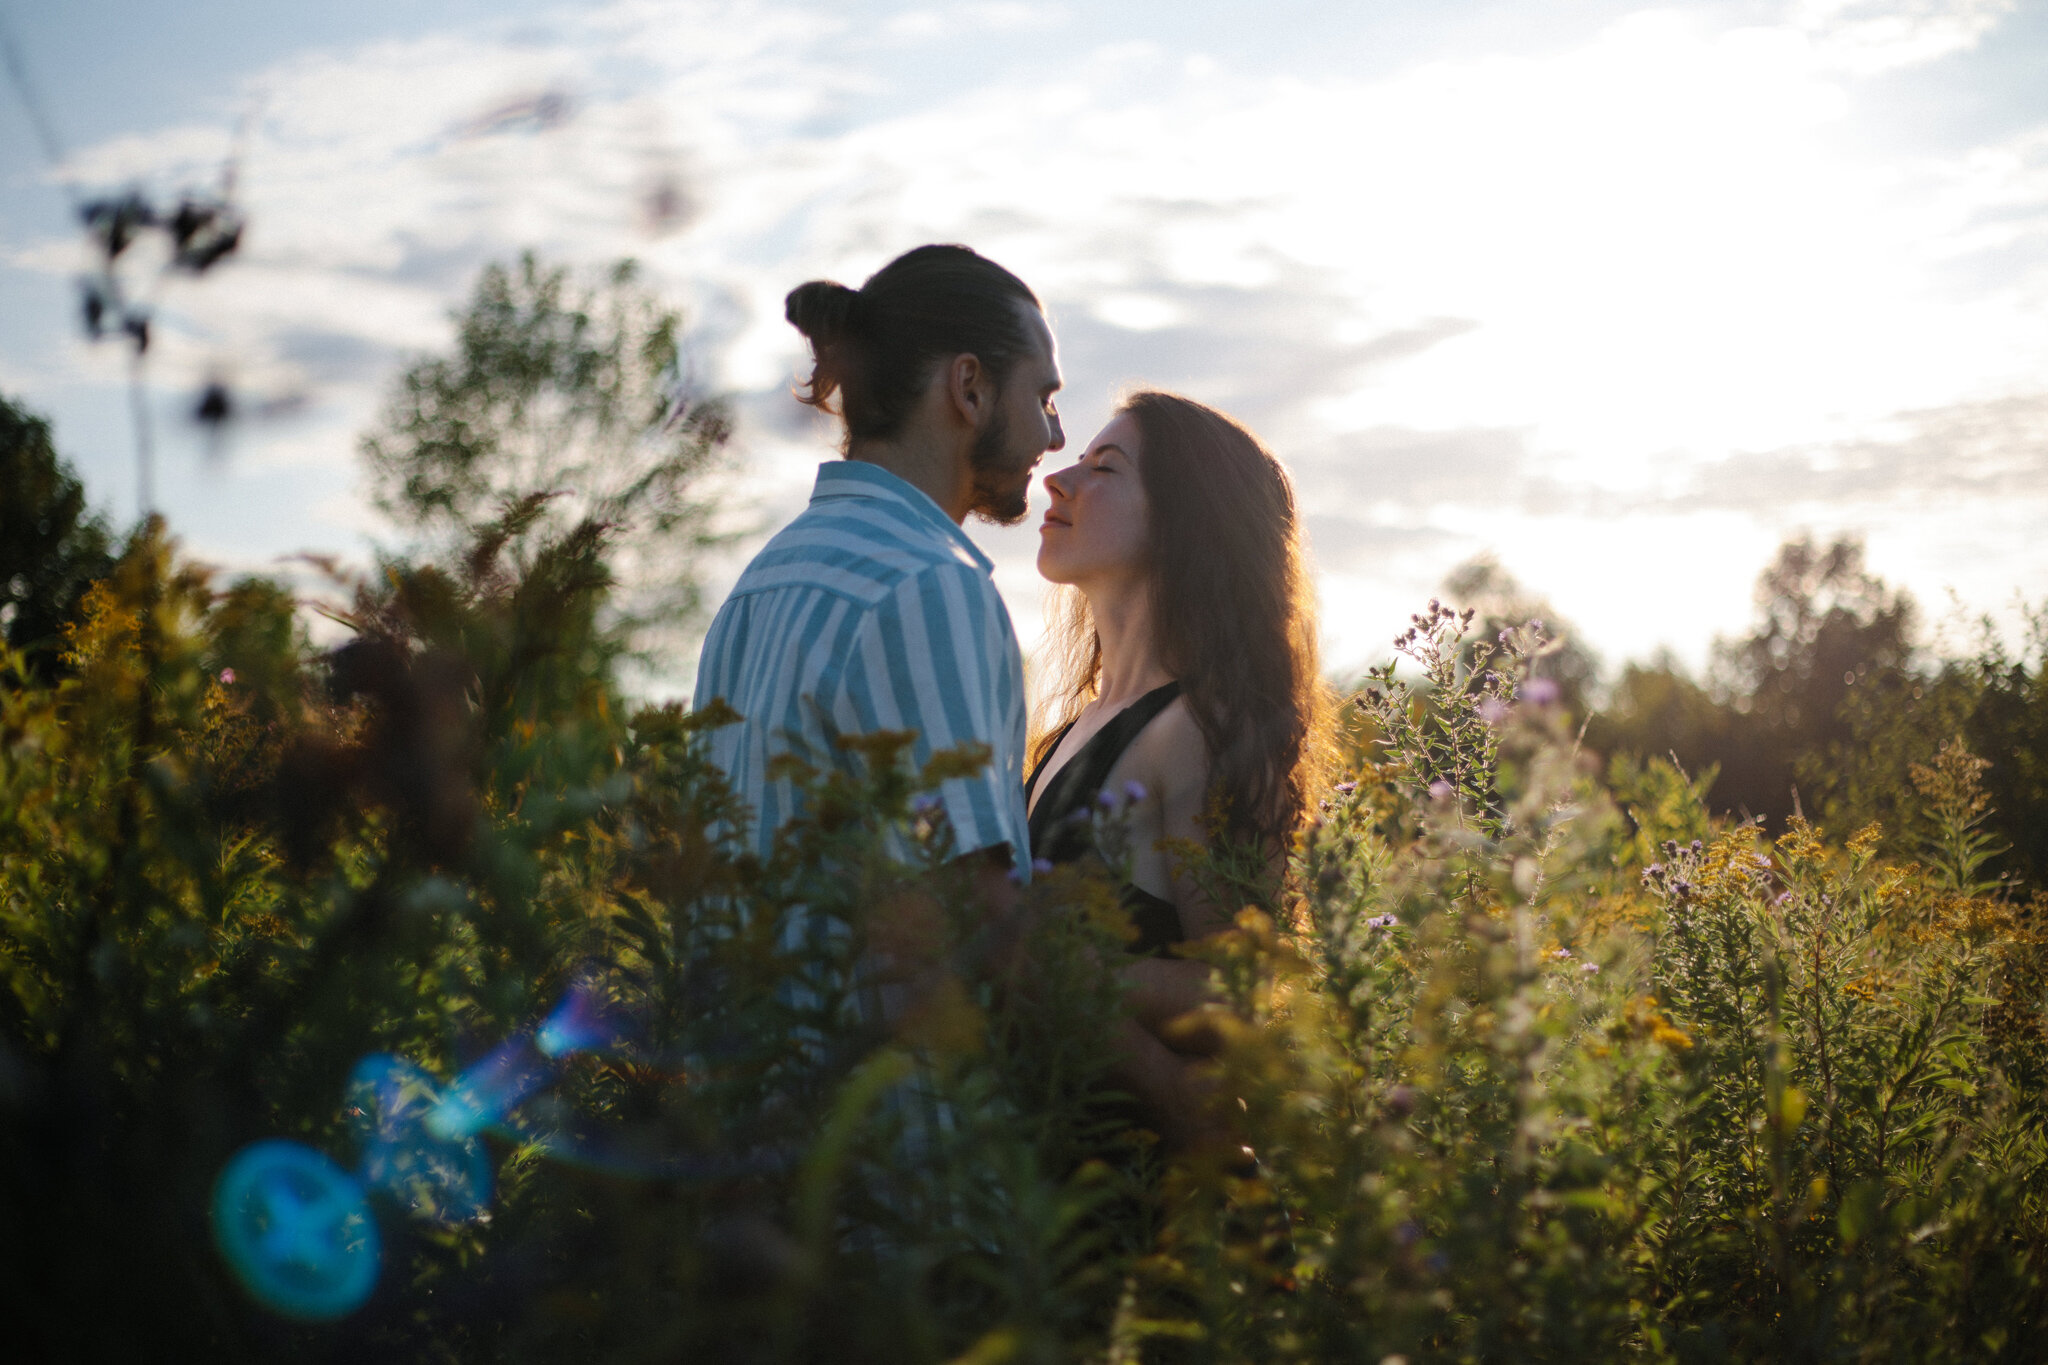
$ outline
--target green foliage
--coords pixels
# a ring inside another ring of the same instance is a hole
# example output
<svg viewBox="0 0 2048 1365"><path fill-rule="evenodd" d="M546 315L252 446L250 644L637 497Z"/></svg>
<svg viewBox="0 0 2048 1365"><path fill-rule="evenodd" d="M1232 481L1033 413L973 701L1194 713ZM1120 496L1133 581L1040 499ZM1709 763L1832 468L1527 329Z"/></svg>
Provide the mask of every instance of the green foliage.
<svg viewBox="0 0 2048 1365"><path fill-rule="evenodd" d="M1711 766L1694 778L1669 759L1652 758L1645 762L1625 753L1616 755L1608 766L1607 783L1612 797L1626 815L1634 831L1630 852L1632 861L1639 866L1651 865L1666 842L1687 843L1712 836L1714 823L1708 813L1707 797L1718 771Z"/></svg>
<svg viewBox="0 0 2048 1365"><path fill-rule="evenodd" d="M2042 1095L2032 1073L2042 1042L2041 937L2028 910L1877 859L1877 830L1832 849L1801 821L1772 847L1750 826L1720 827L1698 802L1705 784L1664 763L1623 770L1632 837L1576 760L1555 706L1443 702L1447 691L1502 701L1506 688L1447 668L1459 623L1438 609L1406 641L1431 689L1427 707L1386 670L1374 707L1391 752L1307 837L1299 867L1310 925L1297 937L1249 924L1234 951L1258 961L1227 1069L1265 1164L1257 1192L1221 1179L1210 1200L1276 1198L1294 1212L1291 1284L1265 1288L1258 1256L1176 1256L1171 1269L1207 1359L2024 1359L2045 1298ZM1489 751L1499 757L1490 784L1452 771ZM1487 672L1516 674L1532 641L1492 658Z"/></svg>
<svg viewBox="0 0 2048 1365"><path fill-rule="evenodd" d="M0 638L25 656L25 666L46 677L55 668L65 623L72 619L87 589L111 564L109 535L103 523L89 512L82 483L54 448L47 422L0 397Z"/></svg>
<svg viewBox="0 0 2048 1365"><path fill-rule="evenodd" d="M454 354L417 360L399 379L380 427L361 443L380 507L400 522L437 538L443 550L461 546L516 505L529 510L507 542L517 556L532 535L559 536L585 521L618 529L610 557L621 586L607 603L615 628L644 647L659 647L695 617L700 605L696 553L717 542L701 483L732 434L725 405L698 394L682 340L683 317L646 288L633 261L620 261L600 278L582 282L565 267L545 266L529 251L514 268L487 266L457 324Z"/></svg>
<svg viewBox="0 0 2048 1365"><path fill-rule="evenodd" d="M1981 865L2022 884L2048 887L2048 615L2036 610L2016 652L1986 626L1982 646L1964 657L1936 658L1911 650L1912 602L1863 570L1859 545L1841 540L1824 549L1800 539L1787 544L1758 583L1759 622L1746 638L1720 644L1711 685L1696 681L1670 658L1626 665L1586 727L1586 743L1611 758L1616 782L1658 760L1710 777L1703 795L1714 811L1761 817L1777 831L1799 810L1840 838L1875 824L1885 830L1881 850L1897 860L1919 856L1929 832L1916 770L1954 739L1986 759L1984 832L1996 849Z"/></svg>
<svg viewBox="0 0 2048 1365"><path fill-rule="evenodd" d="M10 682L0 701L0 1073L5 1075L7 1282L33 1290L32 1352L74 1360L149 1342L168 1355L236 1359L360 1349L407 1359L600 1357L671 1348L726 1359L944 1359L997 1323L1039 1358L1110 1311L1101 1208L1122 1186L1095 1155L1129 1141L1102 1133L1100 1076L1118 991L1092 964L1116 942L1105 918L1045 915L1023 949L1045 980L1026 996L960 964L987 955L950 870L950 833L910 805L946 771L903 772L900 734L866 745L867 778L797 773L815 811L764 861L736 851L746 816L698 754L697 734L720 719L661 708L628 716L611 681L602 527L537 540L523 565L504 557L531 503L482 530L454 567L400 566L357 589L351 644L311 660L271 589L247 584L216 599L151 526L91 596L56 687ZM246 1140L285 1134L354 1160L341 1110L344 1078L365 1052L395 1050L445 1077L538 1016L572 978L594 971L639 1032L630 1052L583 1062L494 1149L503 1184L489 1224L439 1230L384 1209L391 1259L379 1297L347 1323L317 1332L271 1319L224 1276L201 1215L214 1172ZM889 1026L853 1003L875 980L879 940L904 1003ZM955 1116L905 1160L904 1114L928 1102ZM1066 879L1063 901L1112 903L1105 889ZM944 913L917 917L903 903L936 887Z"/></svg>
<svg viewBox="0 0 2048 1365"><path fill-rule="evenodd" d="M30 1357L244 1359L882 1361L2030 1360L2048 1301L2048 942L2043 910L1991 876L1989 773L1961 747L1924 751L1910 862L1873 829L1836 843L1802 820L1776 839L1709 813L1710 771L1582 752L1569 710L1530 673L1549 645L1533 626L1468 640L1468 618L1434 606L1402 640L1416 680L1382 668L1361 703L1376 744L1295 846L1288 894L1191 949L1216 969L1219 1103L1257 1162L1167 1161L1106 1080L1120 1001L1114 890L1078 869L1034 881L1016 926L980 922L946 824L917 796L985 755L949 752L910 772L900 733L860 739L858 774L790 769L806 811L756 857L744 808L704 757L702 735L731 715L625 705L607 616L614 531L592 521L554 528L543 497L511 501L439 564L394 563L355 588L342 649L314 655L274 586L212 587L150 523L81 605L60 679L32 680L9 653L0 706L0 1282L24 1288L10 1331ZM212 1251L204 1212L211 1181L237 1147L280 1135L356 1161L343 1089L359 1057L394 1050L445 1079L537 1021L572 981L594 982L631 1043L578 1056L488 1140L498 1181L488 1221L443 1228L381 1201L387 1263L375 1298L338 1324L294 1325L251 1301Z"/></svg>
<svg viewBox="0 0 2048 1365"><path fill-rule="evenodd" d="M1469 812L1472 824L1483 836L1498 837L1504 829L1505 811L1494 783L1499 767L1499 738L1487 720L1509 707L1525 672L1511 665L1534 654L1527 641L1536 636L1536 625L1501 630L1497 643L1485 641L1460 649L1463 635L1476 613L1471 607L1458 614L1433 599L1426 613L1419 614L1395 644L1422 668L1421 686L1413 688L1397 676L1394 660L1368 671L1366 688L1357 701L1373 722L1373 731L1392 758L1392 775L1448 805L1462 823Z"/></svg>
<svg viewBox="0 0 2048 1365"><path fill-rule="evenodd" d="M1899 858L1916 856L1929 832L1921 814L1923 798L1913 770L1954 740L1991 763L1981 777L1988 802L1983 829L2001 848L1987 866L2036 888L2048 886L2048 668L2048 615L2036 612L2020 653L2014 654L1992 636L1974 654L1913 671L1883 688L1858 689L1842 707L1847 739L1801 757L1800 775L1831 828L1852 829L1877 821L1890 831L1885 850Z"/></svg>
<svg viewBox="0 0 2048 1365"><path fill-rule="evenodd" d="M1989 799L1982 790L1982 777L1990 762L1969 753L1958 738L1946 743L1933 765L1911 765L1912 782L1926 801L1924 847L1930 866L1941 887L1965 897L1981 896L1996 889L1998 882L1979 876L1986 863L2005 850L1983 828L1988 812Z"/></svg>

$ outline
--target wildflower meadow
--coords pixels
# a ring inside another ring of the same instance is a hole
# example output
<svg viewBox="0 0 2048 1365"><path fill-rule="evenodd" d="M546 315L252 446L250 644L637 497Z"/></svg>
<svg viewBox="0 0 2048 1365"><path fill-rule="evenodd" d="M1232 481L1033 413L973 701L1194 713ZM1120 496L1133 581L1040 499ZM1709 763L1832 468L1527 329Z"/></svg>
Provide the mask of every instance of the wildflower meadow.
<svg viewBox="0 0 2048 1365"><path fill-rule="evenodd" d="M871 739L862 780L809 774L807 812L763 859L741 851L747 819L699 748L723 716L628 701L602 526L550 527L517 503L443 561L389 563L345 589L344 644L312 648L289 595L259 581L217 582L152 522L115 549L47 659L10 651L0 696L0 1202L14 1338L39 1359L99 1359L148 1341L159 1359L1137 1361L2031 1360L2048 1300L2047 899L2008 870L1985 775L2026 755L1972 753L1956 735L1910 760L1902 830L1793 816L1774 829L1709 805L1703 779L1662 756L1597 758L1545 668L1559 648L1542 630L1431 604L1349 701L1348 758L1293 852L1285 895L1245 901L1234 930L1198 945L1220 988L1216 1101L1258 1157L1255 1168L1165 1161L1105 1083L1103 1040L1122 1004L1101 964L1121 934L1109 885L1069 870L1033 882L1027 982L990 967L985 934L948 881L949 832L918 793L976 753L909 772L898 735ZM350 1169L374 1156L352 1080L366 1057L399 1057L430 1087L449 1087L508 1040L532 1039L565 994L601 1025L496 1113L461 1184L417 1173L376 1186L374 1285L345 1313L281 1311L235 1278L208 1210L222 1170L250 1142L284 1138ZM905 940L897 910L911 885L940 891L888 1024L849 1009L872 944ZM909 1101L939 1105L947 1122L912 1139ZM1189 849L1229 895L1229 858ZM2040 709L2038 660L2011 665Z"/></svg>
<svg viewBox="0 0 2048 1365"><path fill-rule="evenodd" d="M1169 1156L1109 1080L1124 923L1110 869L1037 876L1014 922L980 920L930 788L987 757L950 750L913 772L903 733L859 739L860 777L794 770L805 810L762 855L703 738L733 716L640 700L661 641L687 637L701 555L721 544L705 479L733 428L719 404L676 392L679 325L623 266L587 287L533 259L485 274L449 357L416 364L363 449L387 510L421 537L364 569L322 561L319 592L202 567L155 516L119 535L93 514L40 419L0 405L0 519L0 1267L11 1359L862 1362L2035 1361L2048 1304L2048 627L1949 656L1919 646L1912 603L1865 571L1855 542L1788 542L1760 582L1760 625L1698 677L1665 660L1605 672L1549 609L1484 561L1459 573L1364 678L1333 680L1344 717L1335 760L1278 889L1222 844L1177 850L1235 925L1181 950L1212 967L1213 1112L1253 1160ZM1106 792L1090 817L1113 852L1132 792Z"/></svg>

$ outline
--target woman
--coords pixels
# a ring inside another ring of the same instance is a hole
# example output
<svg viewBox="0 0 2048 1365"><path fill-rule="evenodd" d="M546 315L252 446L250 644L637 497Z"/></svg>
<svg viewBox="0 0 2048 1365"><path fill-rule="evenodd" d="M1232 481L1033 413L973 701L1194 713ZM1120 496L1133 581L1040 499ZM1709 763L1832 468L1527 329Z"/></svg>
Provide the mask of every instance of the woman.
<svg viewBox="0 0 2048 1365"><path fill-rule="evenodd" d="M1041 526L1040 573L1057 585L1050 615L1050 686L1040 694L1041 731L1032 747L1027 797L1033 854L1058 864L1094 855L1087 812L1103 792L1128 794L1132 863L1124 898L1138 932L1132 949L1149 957L1126 970L1138 1019L1155 1033L1202 1002L1207 967L1170 958L1173 945L1227 928L1243 900L1221 905L1174 849L1175 841L1224 845L1226 860L1253 869L1251 897L1275 904L1286 851L1305 811L1323 753L1329 706L1317 665L1315 616L1292 488L1285 470L1249 431L1222 413L1171 393L1143 390L1128 397L1075 463L1043 480L1053 500Z"/></svg>

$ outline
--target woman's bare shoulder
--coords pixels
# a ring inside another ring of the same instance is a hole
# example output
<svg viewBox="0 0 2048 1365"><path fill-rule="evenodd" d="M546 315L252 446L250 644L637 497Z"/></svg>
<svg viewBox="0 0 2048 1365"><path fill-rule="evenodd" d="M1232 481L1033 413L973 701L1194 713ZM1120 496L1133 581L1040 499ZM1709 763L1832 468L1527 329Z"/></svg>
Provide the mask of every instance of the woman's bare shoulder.
<svg viewBox="0 0 2048 1365"><path fill-rule="evenodd" d="M1163 800L1172 805L1189 800L1199 803L1206 792L1211 762L1207 744L1184 698L1177 698L1146 726L1127 752L1137 776Z"/></svg>

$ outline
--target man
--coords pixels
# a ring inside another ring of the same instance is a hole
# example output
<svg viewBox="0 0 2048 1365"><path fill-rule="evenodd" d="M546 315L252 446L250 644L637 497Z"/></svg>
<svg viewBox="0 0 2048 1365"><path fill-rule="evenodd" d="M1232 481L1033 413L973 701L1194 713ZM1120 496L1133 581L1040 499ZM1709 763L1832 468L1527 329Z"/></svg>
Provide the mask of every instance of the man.
<svg viewBox="0 0 2048 1365"><path fill-rule="evenodd" d="M977 776L948 779L937 791L984 914L997 923L1012 912L1031 863L1023 788L1026 719L1020 650L988 560L960 529L969 514L1007 525L1024 516L1032 471L1044 453L1065 446L1054 397L1061 386L1055 343L1036 297L1018 277L965 247L932 245L906 252L855 290L824 280L801 285L787 297L787 317L811 342L816 363L801 400L844 419L846 459L821 465L810 505L754 557L715 618L702 652L694 705L726 701L743 719L710 733L710 755L758 814L753 837L764 854L799 799L793 782L770 774L774 759L788 754L819 770L855 770L860 759L836 740L883 729L916 731L908 758L919 765L937 751L970 743L986 746L991 760ZM1191 1140L1200 1128L1190 1083L1180 1062L1152 1035L1128 1023L1120 1035L1120 1077L1153 1110L1169 1142Z"/></svg>
<svg viewBox="0 0 2048 1365"><path fill-rule="evenodd" d="M822 771L858 762L836 738L880 730L915 730L912 763L966 742L987 746L992 759L979 777L948 780L938 792L962 854L978 854L991 887L1029 863L1022 783L1025 713L1020 651L989 562L959 526L972 513L1005 525L1022 519L1033 469L1044 452L1065 444L1053 398L1061 383L1052 337L1032 292L1010 272L963 247L927 245L896 259L856 291L825 281L802 285L788 297L788 318L811 341L817 361L803 400L844 417L846 459L821 466L809 507L756 555L713 622L700 660L696 705L721 697L744 718L711 736L711 754L758 813L756 836L764 853L797 799L793 783L767 775L772 759L788 754Z"/></svg>

